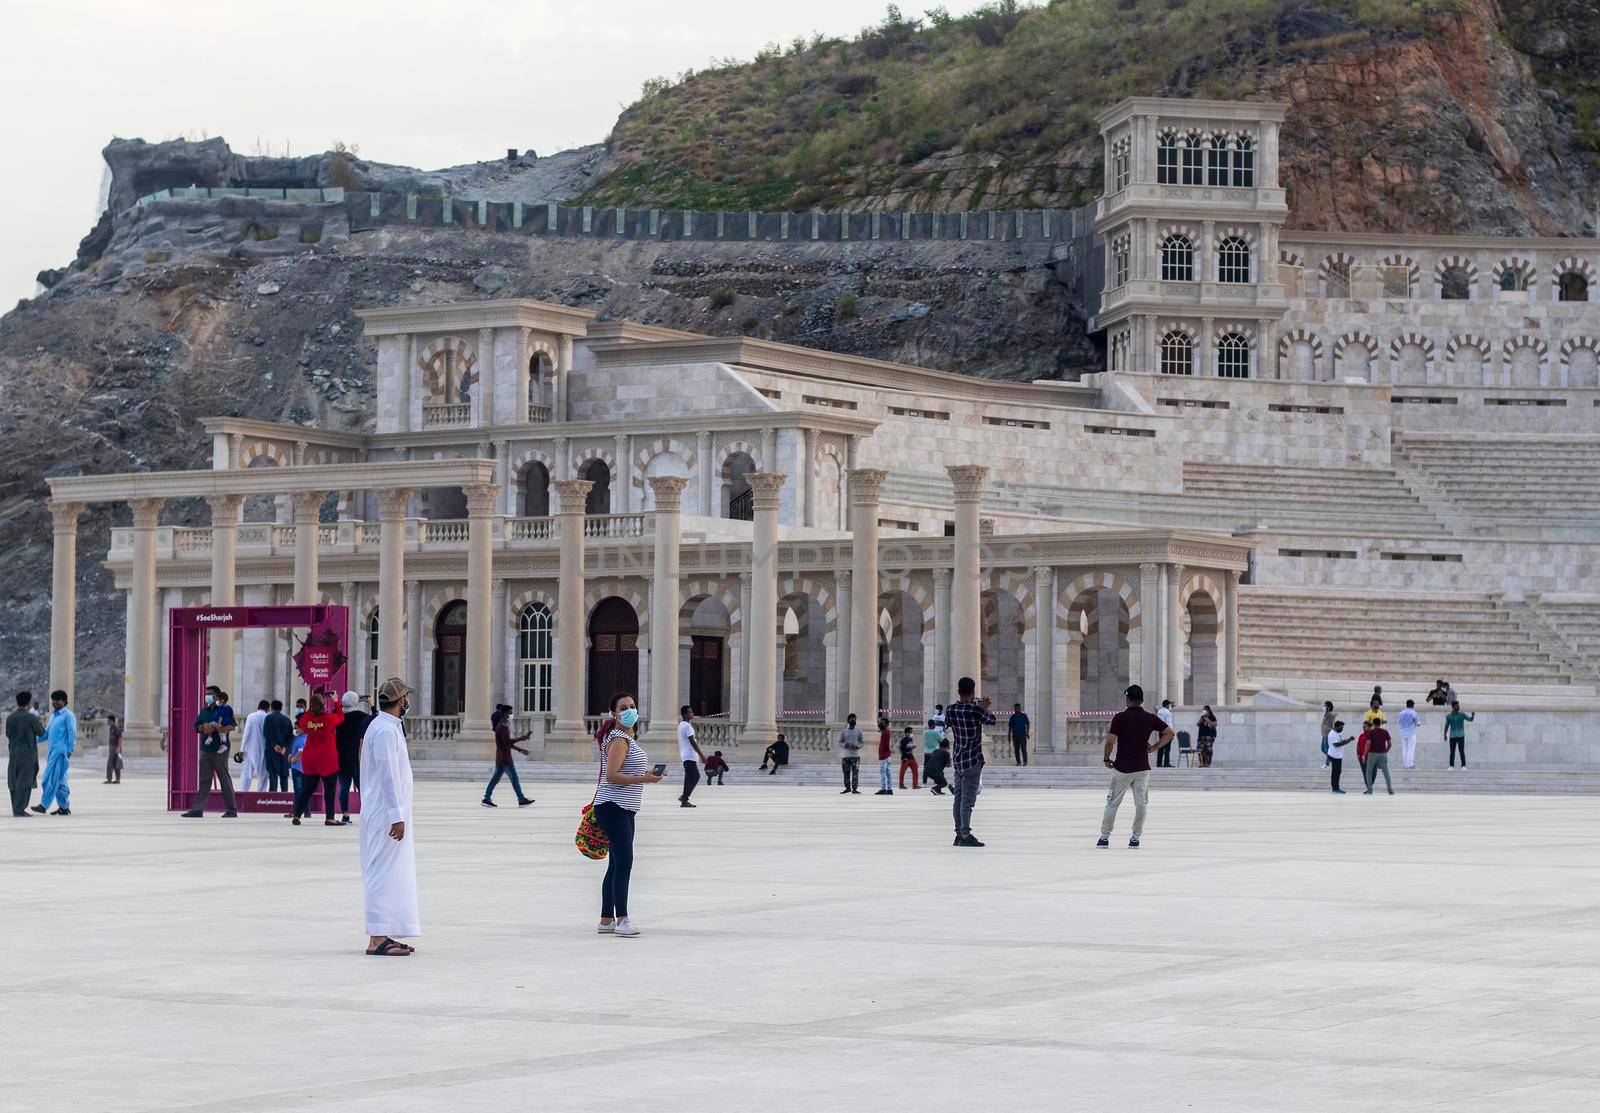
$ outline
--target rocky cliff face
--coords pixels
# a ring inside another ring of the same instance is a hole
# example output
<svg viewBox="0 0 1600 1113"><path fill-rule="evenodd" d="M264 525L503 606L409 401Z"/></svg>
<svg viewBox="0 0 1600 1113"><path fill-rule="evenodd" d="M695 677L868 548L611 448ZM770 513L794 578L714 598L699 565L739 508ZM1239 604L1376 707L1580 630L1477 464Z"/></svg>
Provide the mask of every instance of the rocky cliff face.
<svg viewBox="0 0 1600 1113"><path fill-rule="evenodd" d="M1031 10L1000 3L967 20L885 24L852 42L815 42L660 90L624 115L607 146L427 171L370 162L344 151L295 160L240 157L223 140L153 144L119 139L107 147L113 203L68 264L40 276L50 290L0 318L0 414L12 434L0 442L0 565L15 588L10 622L0 625L0 660L10 683L40 687L47 667L50 530L45 475L204 466L209 454L197 420L219 413L355 429L368 421L372 357L352 311L363 306L525 295L595 308L604 314L716 334L744 333L981 375L1026 379L1071 373L1095 364L1078 306L1038 248L990 241L826 244L614 243L397 227L352 235L340 208L235 197L130 208L136 197L175 186L341 187L531 202L574 198L687 207L1070 205L1098 187L1099 151L1091 114L1126 93L1270 97L1291 103L1284 155L1295 223L1301 227L1558 234L1590 231L1600 104L1588 48L1600 39L1592 7L1563 0L1515 5L1509 19L1489 0L1304 4L1264 0L1174 6L1163 0L1073 0ZM119 706L124 610L100 563L119 509L88 511L80 538L79 707ZM204 507L173 505L167 522L206 522Z"/></svg>
<svg viewBox="0 0 1600 1113"><path fill-rule="evenodd" d="M296 237L226 242L239 228L272 215L253 198L167 203L165 226L152 232L144 215L119 220L112 251L50 292L0 318L0 417L17 434L0 441L0 566L21 590L0 633L0 654L9 683L42 686L48 659L50 520L42 500L45 475L208 466L210 446L197 429L200 418L220 413L346 429L368 425L374 353L353 310L372 306L525 296L594 308L604 315L717 334L741 333L986 375L1020 378L1059 376L1094 359L1069 295L1042 247L1003 243L817 244L613 243L439 230L389 229L302 245ZM113 524L129 524L124 507L90 507L80 532L78 705L84 709L120 707L124 601L101 566ZM166 524L205 524L205 506L175 504L163 519ZM144 244L170 241L171 257L145 262Z"/></svg>

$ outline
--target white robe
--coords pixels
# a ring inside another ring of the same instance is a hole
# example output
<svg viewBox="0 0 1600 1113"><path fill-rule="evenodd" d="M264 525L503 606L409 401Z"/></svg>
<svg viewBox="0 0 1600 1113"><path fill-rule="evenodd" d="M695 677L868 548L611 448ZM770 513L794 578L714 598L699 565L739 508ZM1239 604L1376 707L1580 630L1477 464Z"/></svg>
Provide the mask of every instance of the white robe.
<svg viewBox="0 0 1600 1113"><path fill-rule="evenodd" d="M264 724L268 713L259 709L250 713L245 720L241 746L242 762L239 785L242 791L251 791L253 783L257 790L266 790L267 784L264 763Z"/></svg>
<svg viewBox="0 0 1600 1113"><path fill-rule="evenodd" d="M364 885L366 933L371 936L420 937L412 813L413 780L405 736L399 719L380 711L365 730L361 755L360 851ZM388 836L394 822L405 822L404 838L397 842Z"/></svg>

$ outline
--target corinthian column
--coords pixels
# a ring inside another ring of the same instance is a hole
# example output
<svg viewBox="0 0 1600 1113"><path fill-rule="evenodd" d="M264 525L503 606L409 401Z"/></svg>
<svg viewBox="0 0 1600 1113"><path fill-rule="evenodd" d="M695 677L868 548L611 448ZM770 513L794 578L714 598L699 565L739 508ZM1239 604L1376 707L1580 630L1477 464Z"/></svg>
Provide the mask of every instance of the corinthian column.
<svg viewBox="0 0 1600 1113"><path fill-rule="evenodd" d="M236 550L238 517L243 498L235 493L207 497L212 523L211 570L211 605L218 608L232 607L236 601ZM211 648L207 673L208 681L231 693L233 688L236 631L232 629L217 629L209 633Z"/></svg>
<svg viewBox="0 0 1600 1113"><path fill-rule="evenodd" d="M130 502L133 515L133 548L130 587L130 627L124 703L126 722L125 745L131 754L156 753L160 738L155 695L158 688L160 631L157 626L155 546L159 515L163 499L138 499Z"/></svg>
<svg viewBox="0 0 1600 1113"><path fill-rule="evenodd" d="M953 484L955 528L951 617L951 660L952 682L964 676L971 677L982 689L981 626L981 581L979 508L983 484L988 468L980 465L954 465L946 468Z"/></svg>
<svg viewBox="0 0 1600 1113"><path fill-rule="evenodd" d="M409 490L393 489L378 491L380 530L378 581L378 684L390 678L403 676L403 637L405 629L405 614L403 601L404 549L404 517L410 494Z"/></svg>
<svg viewBox="0 0 1600 1113"><path fill-rule="evenodd" d="M857 469L848 471L849 493L852 516L852 579L853 599L850 640L850 706L843 709L846 713L855 712L863 732L875 728L879 707L879 670L877 622L879 589L877 520L880 488L887 472L882 469Z"/></svg>
<svg viewBox="0 0 1600 1113"><path fill-rule="evenodd" d="M584 510L586 496L594 484L590 480L566 479L551 482L558 495L559 567L558 618L559 630L556 642L558 683L555 695L556 720L551 738L554 742L570 744L574 758L590 756L583 719L586 682L584 663L585 622L584 609Z"/></svg>
<svg viewBox="0 0 1600 1113"><path fill-rule="evenodd" d="M318 603L320 537L319 508L324 496L323 492L300 492L293 495L293 520L295 527L294 577L294 603L313 606Z"/></svg>
<svg viewBox="0 0 1600 1113"><path fill-rule="evenodd" d="M1166 697L1172 700L1175 706L1184 703L1184 678L1183 671L1184 649L1181 621L1182 617L1181 591L1186 569L1182 564L1170 566L1169 575L1167 609L1168 626L1166 639L1168 674L1166 688Z"/></svg>
<svg viewBox="0 0 1600 1113"><path fill-rule="evenodd" d="M935 629L935 681L931 703L948 704L953 693L951 671L951 573L950 568L933 568Z"/></svg>
<svg viewBox="0 0 1600 1113"><path fill-rule="evenodd" d="M1226 585L1226 609L1224 647L1224 680L1223 703L1231 706L1238 702L1239 644L1238 604L1240 585L1240 572L1228 571Z"/></svg>
<svg viewBox="0 0 1600 1113"><path fill-rule="evenodd" d="M1157 656L1157 647L1159 628L1159 566L1152 561L1139 564L1141 621L1140 634L1140 665L1136 681L1144 689L1147 700L1158 703L1159 697L1156 693L1160 683L1162 672Z"/></svg>
<svg viewBox="0 0 1600 1113"><path fill-rule="evenodd" d="M650 658L651 700L649 710L650 721L662 728L677 722L679 631L679 559L681 528L681 495L689 481L687 477L657 476L647 478L654 501L654 552Z"/></svg>
<svg viewBox="0 0 1600 1113"><path fill-rule="evenodd" d="M49 682L51 690L60 689L67 691L70 698L76 699L75 682L75 628L76 594L75 585L77 521L83 507L82 503L51 501L49 505L53 524L53 558L51 604L51 628Z"/></svg>
<svg viewBox="0 0 1600 1113"><path fill-rule="evenodd" d="M776 739L776 680L778 515L779 493L786 477L782 473L752 472L745 476L752 492L753 522L751 600L749 613L745 617L750 638L747 711L743 742L764 748Z"/></svg>
<svg viewBox="0 0 1600 1113"><path fill-rule="evenodd" d="M465 705L459 740L465 743L485 743L493 740L490 724L492 655L490 643L491 631L496 625L491 616L493 520L497 487L492 484L466 486L469 525L467 561L467 627Z"/></svg>

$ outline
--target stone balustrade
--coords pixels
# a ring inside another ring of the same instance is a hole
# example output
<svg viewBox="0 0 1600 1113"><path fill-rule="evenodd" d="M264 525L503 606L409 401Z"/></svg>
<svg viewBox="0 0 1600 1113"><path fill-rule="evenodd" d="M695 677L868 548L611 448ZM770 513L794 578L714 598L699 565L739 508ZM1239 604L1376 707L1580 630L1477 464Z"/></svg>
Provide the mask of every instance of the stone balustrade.
<svg viewBox="0 0 1600 1113"><path fill-rule="evenodd" d="M585 517L584 534L586 538L612 539L644 537L646 531L646 515L642 513L628 514L597 515Z"/></svg>
<svg viewBox="0 0 1600 1113"><path fill-rule="evenodd" d="M537 403L529 403L527 410L527 421L531 424L545 424L550 423L552 419L550 406Z"/></svg>
<svg viewBox="0 0 1600 1113"><path fill-rule="evenodd" d="M471 403L447 403L445 404L426 404L422 406L423 427L427 429L470 424L471 417Z"/></svg>

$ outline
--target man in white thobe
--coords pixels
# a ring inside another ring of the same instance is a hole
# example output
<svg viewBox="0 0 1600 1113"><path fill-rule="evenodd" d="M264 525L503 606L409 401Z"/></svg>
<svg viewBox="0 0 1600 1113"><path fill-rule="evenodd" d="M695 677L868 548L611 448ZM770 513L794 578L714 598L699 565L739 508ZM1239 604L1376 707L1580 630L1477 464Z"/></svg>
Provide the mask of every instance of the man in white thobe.
<svg viewBox="0 0 1600 1113"><path fill-rule="evenodd" d="M1420 715L1415 709L1415 701L1408 699L1404 708L1397 717L1397 724L1401 735L1402 753L1402 764L1405 769L1413 769L1416 740L1416 732L1420 722Z"/></svg>
<svg viewBox="0 0 1600 1113"><path fill-rule="evenodd" d="M408 709L410 690L399 678L390 678L378 690L378 713L366 728L360 759L361 793L360 850L365 896L365 917L369 955L410 955L415 949L399 941L399 937L420 937L412 817L413 779L402 721Z"/></svg>
<svg viewBox="0 0 1600 1113"><path fill-rule="evenodd" d="M270 709L270 701L260 700L257 709L249 714L245 721L240 751L241 763L239 788L243 791L263 790L267 787L265 765L265 746L264 725Z"/></svg>

